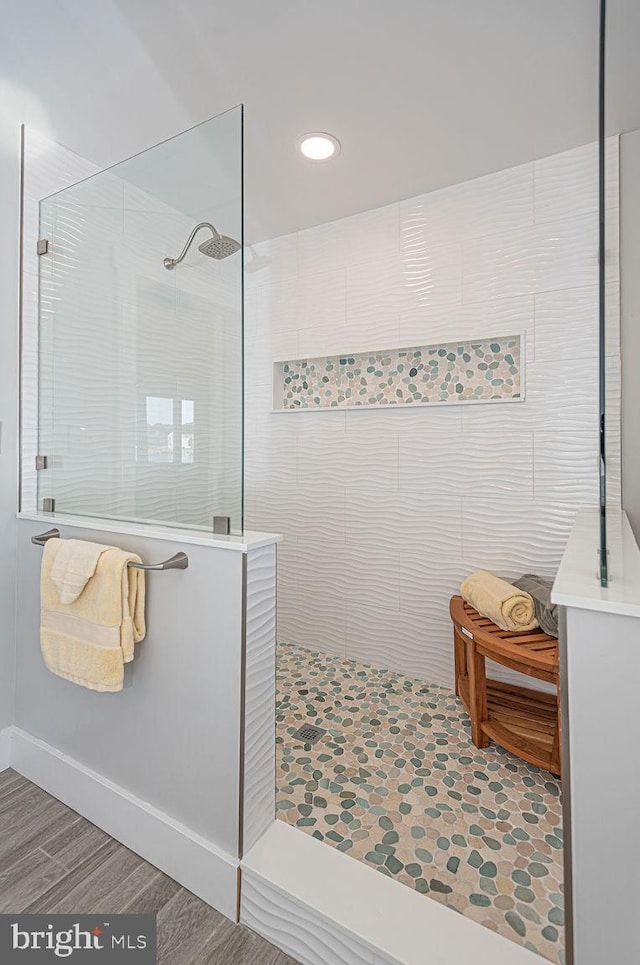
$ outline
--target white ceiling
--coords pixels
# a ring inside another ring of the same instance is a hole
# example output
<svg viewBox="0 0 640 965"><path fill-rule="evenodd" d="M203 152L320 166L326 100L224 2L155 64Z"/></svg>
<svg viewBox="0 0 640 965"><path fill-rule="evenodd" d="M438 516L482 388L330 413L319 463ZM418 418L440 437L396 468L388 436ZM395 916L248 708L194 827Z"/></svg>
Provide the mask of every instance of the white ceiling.
<svg viewBox="0 0 640 965"><path fill-rule="evenodd" d="M201 0L2 0L0 43L0 112L17 117L99 164L109 165L241 102L245 104L246 212L248 241L255 241L354 213L594 140L597 134L597 0ZM634 52L640 37L640 4L635 0L610 0L612 130L640 128L640 72ZM324 165L314 165L296 154L297 137L310 130L328 130L343 142L339 158Z"/></svg>

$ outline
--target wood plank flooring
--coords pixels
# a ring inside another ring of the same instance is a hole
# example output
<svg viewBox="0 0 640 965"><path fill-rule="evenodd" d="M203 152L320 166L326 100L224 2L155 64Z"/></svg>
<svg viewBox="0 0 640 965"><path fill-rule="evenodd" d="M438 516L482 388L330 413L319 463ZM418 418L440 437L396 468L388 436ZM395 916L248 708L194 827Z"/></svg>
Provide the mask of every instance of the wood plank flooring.
<svg viewBox="0 0 640 965"><path fill-rule="evenodd" d="M57 913L156 913L158 929L158 965L297 965L294 961L254 933L233 923L170 878L10 768L0 773L0 912Z"/></svg>

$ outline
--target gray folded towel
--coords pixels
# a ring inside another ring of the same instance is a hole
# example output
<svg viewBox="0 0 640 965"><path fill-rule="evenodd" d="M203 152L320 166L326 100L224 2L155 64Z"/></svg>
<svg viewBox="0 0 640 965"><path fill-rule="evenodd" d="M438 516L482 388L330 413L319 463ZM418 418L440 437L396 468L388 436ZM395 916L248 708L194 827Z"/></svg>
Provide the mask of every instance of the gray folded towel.
<svg viewBox="0 0 640 965"><path fill-rule="evenodd" d="M553 581L545 579L534 574L526 574L518 580L513 585L531 595L534 601L535 615L542 630L551 636L558 637L558 607L551 602L551 592Z"/></svg>

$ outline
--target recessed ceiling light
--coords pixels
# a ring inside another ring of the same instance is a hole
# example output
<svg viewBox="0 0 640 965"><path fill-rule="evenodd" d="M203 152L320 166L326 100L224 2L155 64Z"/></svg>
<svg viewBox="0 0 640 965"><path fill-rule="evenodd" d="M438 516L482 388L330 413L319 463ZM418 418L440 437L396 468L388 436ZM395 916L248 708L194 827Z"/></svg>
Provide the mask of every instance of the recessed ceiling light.
<svg viewBox="0 0 640 965"><path fill-rule="evenodd" d="M340 150L340 143L335 137L329 134L318 132L303 135L299 140L298 145L301 152L306 158L316 161L324 161L336 156Z"/></svg>

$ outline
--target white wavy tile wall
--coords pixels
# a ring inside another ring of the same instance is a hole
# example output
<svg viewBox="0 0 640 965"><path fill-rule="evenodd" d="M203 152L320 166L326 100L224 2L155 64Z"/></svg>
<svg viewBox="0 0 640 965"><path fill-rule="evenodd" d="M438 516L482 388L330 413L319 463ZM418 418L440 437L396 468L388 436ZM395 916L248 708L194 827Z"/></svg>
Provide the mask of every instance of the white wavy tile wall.
<svg viewBox="0 0 640 965"><path fill-rule="evenodd" d="M452 683L452 646L447 601L469 571L483 565L510 579L530 570L553 576L577 507L597 501L597 157L593 145L255 246L255 269L247 274L247 519L250 526L285 533L278 555L278 638L385 666L443 684ZM271 374L273 360L494 335L507 331L525 333L527 398L522 404L387 411L272 412ZM619 436L617 179L618 145L615 138L608 143L608 240L609 467L611 503L619 502Z"/></svg>
<svg viewBox="0 0 640 965"><path fill-rule="evenodd" d="M243 870L241 901L241 922L267 939L302 965L397 965L396 961L376 953L366 941L351 934L333 922L329 923L325 916L275 886L250 870Z"/></svg>
<svg viewBox="0 0 640 965"><path fill-rule="evenodd" d="M272 545L259 548L246 555L246 653L244 763L244 794L242 851L246 854L272 822L275 811L275 746L273 728L273 711L276 695L276 547Z"/></svg>

